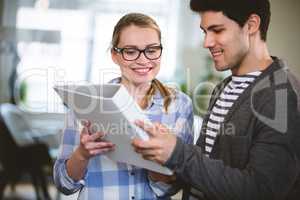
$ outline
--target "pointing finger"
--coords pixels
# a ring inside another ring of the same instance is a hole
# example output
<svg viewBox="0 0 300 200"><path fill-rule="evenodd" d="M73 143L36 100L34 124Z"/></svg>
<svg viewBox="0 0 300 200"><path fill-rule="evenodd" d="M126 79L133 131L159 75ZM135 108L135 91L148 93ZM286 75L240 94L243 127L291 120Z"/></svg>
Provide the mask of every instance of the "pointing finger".
<svg viewBox="0 0 300 200"><path fill-rule="evenodd" d="M136 149L153 149L157 148L157 147L156 143L153 143L153 141L144 141L140 139L135 138L135 139L132 140L132 146Z"/></svg>
<svg viewBox="0 0 300 200"><path fill-rule="evenodd" d="M90 129L91 123L91 122L87 120L81 120L81 124L83 127L81 133L82 134L86 135L89 134L90 134L89 127Z"/></svg>
<svg viewBox="0 0 300 200"><path fill-rule="evenodd" d="M138 121L135 121L135 124L139 127L141 128L149 134L149 136L153 136L152 137L156 136L156 130L155 125L152 125L144 122L140 120L136 120Z"/></svg>
<svg viewBox="0 0 300 200"><path fill-rule="evenodd" d="M93 134L92 133L90 138L93 142L94 141L98 139L103 139L101 138L105 136L105 133L101 132L97 132Z"/></svg>

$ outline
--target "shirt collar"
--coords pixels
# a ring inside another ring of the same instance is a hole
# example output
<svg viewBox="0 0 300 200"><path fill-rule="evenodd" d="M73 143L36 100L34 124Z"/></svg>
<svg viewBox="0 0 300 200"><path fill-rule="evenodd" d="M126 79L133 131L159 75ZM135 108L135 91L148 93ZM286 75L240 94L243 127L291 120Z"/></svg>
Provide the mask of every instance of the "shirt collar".
<svg viewBox="0 0 300 200"><path fill-rule="evenodd" d="M156 90L154 95L150 101L150 103L148 107L149 109L152 105L153 104L157 104L155 105L163 106L164 102L163 98L160 92ZM121 82L121 77L116 77L118 78L115 78L110 81L109 82L109 83L116 84L120 84Z"/></svg>
<svg viewBox="0 0 300 200"><path fill-rule="evenodd" d="M120 84L121 82L121 77L116 77L118 78L115 78L109 81L109 83L114 84Z"/></svg>

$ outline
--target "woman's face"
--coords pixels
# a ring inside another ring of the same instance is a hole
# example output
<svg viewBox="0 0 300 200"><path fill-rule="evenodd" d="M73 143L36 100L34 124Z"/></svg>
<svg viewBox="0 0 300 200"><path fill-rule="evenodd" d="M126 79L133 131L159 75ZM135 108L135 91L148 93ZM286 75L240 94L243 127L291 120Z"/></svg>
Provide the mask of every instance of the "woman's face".
<svg viewBox="0 0 300 200"><path fill-rule="evenodd" d="M153 60L148 59L142 52L136 60L129 61L122 58L122 54L112 50L112 58L115 63L119 65L121 70L122 78L137 86L143 84L148 83L154 79L158 73L160 68L160 58ZM152 56L150 55L156 52L157 48L160 44L159 36L156 30L151 28L143 28L133 25L132 25L123 29L120 34L119 43L117 46L120 49L126 48L126 50L123 50L123 55L126 54L125 56L131 58L130 56L135 54L136 49L141 50L148 49L146 54Z"/></svg>

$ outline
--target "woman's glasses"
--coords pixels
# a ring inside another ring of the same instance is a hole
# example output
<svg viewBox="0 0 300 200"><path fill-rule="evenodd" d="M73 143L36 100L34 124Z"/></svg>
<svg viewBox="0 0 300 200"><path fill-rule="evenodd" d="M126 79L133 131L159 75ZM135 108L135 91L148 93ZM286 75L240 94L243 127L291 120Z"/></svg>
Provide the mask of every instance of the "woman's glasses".
<svg viewBox="0 0 300 200"><path fill-rule="evenodd" d="M122 55L122 58L127 61L132 61L137 60L140 56L142 52L146 58L150 60L155 60L161 57L162 51L162 45L158 45L156 46L151 46L146 48L142 50L135 48L132 47L128 48L123 48L113 47L114 50Z"/></svg>

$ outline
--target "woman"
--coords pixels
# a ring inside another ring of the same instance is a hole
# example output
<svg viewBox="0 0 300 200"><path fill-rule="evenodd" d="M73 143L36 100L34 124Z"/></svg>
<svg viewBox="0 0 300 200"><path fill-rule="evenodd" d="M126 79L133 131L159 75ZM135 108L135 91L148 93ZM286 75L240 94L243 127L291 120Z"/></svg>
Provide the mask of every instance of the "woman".
<svg viewBox="0 0 300 200"><path fill-rule="evenodd" d="M111 53L112 59L121 68L121 77L113 80L110 82L123 84L152 122L159 122L164 124L171 128L187 143L192 143L193 139L192 130L193 120L192 105L190 100L187 96L180 92L165 86L155 78L159 71L160 67L160 59L162 51L161 38L161 33L159 27L153 19L145 15L137 13L131 13L122 17L116 25L113 32ZM57 186L64 194L72 194L80 189L79 199L139 199L156 199L160 196L164 195L169 187L155 180L161 176L151 172L151 179L146 170L122 163L116 163L108 159L103 153L114 150L114 145L108 141L100 140L104 133L89 134L90 123L85 123L80 135L78 132L78 126L71 112L67 120L67 125L64 131L64 135L62 143L62 151L55 164L54 171L54 179Z"/></svg>

